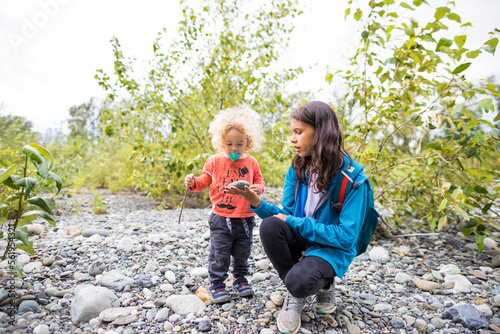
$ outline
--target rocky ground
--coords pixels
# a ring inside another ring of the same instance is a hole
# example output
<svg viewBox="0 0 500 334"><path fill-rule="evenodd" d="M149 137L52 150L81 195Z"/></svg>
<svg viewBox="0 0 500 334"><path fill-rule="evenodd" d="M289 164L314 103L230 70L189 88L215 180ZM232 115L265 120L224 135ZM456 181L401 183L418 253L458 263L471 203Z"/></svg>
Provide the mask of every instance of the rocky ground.
<svg viewBox="0 0 500 334"><path fill-rule="evenodd" d="M7 278L3 275L0 290L0 333L105 333L109 334L154 333L277 333L276 319L286 290L266 257L259 240L258 229L254 230L254 245L250 261L252 274L249 278L256 294L253 298L241 299L231 290L232 302L216 306L206 299L209 234L207 219L210 209L184 209L181 224L177 224L180 210L158 210L158 203L137 194L102 194L76 194L57 203L58 221L55 229L40 221L30 227L36 255L32 257L20 251L16 255L17 261L24 263L24 279L31 287L16 282L16 314L13 325L9 325ZM356 258L347 274L337 281L337 310L331 316L313 312L311 297L303 313L301 333L500 333L500 251L494 239L487 239L485 252L479 253L473 239L452 231L431 234L397 230L398 236L373 241L368 252ZM0 242L0 250L6 249L6 242Z"/></svg>

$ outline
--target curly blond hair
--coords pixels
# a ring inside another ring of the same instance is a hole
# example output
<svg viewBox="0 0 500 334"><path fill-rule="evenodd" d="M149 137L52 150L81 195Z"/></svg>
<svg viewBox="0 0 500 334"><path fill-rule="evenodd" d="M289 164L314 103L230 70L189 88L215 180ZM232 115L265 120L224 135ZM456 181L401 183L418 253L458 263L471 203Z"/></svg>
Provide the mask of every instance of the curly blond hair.
<svg viewBox="0 0 500 334"><path fill-rule="evenodd" d="M219 152L224 151L224 139L228 132L233 128L237 129L243 133L247 139L246 152L258 151L265 139L262 132L262 125L257 113L249 107L245 105L226 109L221 111L216 115L214 120L210 123L209 132L212 136L212 146Z"/></svg>

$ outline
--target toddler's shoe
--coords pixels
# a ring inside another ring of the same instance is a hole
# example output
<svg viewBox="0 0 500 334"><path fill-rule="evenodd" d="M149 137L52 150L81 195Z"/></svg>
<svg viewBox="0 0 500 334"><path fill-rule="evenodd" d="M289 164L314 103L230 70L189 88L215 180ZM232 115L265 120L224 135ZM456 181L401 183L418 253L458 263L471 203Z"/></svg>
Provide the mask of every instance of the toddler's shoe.
<svg viewBox="0 0 500 334"><path fill-rule="evenodd" d="M236 279L233 281L233 288L237 291L239 296L242 297L249 297L254 295L254 292L250 285L245 277L241 277Z"/></svg>
<svg viewBox="0 0 500 334"><path fill-rule="evenodd" d="M215 284L210 284L209 291L209 293L212 299L212 302L216 304L220 304L229 302L231 299L225 288L226 288L225 283L217 283Z"/></svg>

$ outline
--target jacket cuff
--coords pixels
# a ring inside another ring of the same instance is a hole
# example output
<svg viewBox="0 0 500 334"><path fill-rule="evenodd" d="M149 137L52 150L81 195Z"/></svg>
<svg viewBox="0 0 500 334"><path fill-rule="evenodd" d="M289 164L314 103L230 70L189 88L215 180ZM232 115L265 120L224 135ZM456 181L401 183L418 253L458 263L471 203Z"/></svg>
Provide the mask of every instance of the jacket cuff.
<svg viewBox="0 0 500 334"><path fill-rule="evenodd" d="M269 204L265 202L265 201L261 199L261 201L260 205L256 208L251 205L250 204L250 209L260 217L262 218L266 218L272 215L273 214L270 214L268 210Z"/></svg>

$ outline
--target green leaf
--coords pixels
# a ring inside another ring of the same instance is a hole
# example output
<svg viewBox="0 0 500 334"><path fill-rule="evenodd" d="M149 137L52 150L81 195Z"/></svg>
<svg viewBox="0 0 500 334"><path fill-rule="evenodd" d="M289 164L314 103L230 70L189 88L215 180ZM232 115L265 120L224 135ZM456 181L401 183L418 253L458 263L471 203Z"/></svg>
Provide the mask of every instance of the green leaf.
<svg viewBox="0 0 500 334"><path fill-rule="evenodd" d="M366 30L364 30L361 35L363 39L367 39L369 35L369 32Z"/></svg>
<svg viewBox="0 0 500 334"><path fill-rule="evenodd" d="M462 109L461 111L464 116L470 118L472 120L476 120L477 118L476 116L471 110L467 109Z"/></svg>
<svg viewBox="0 0 500 334"><path fill-rule="evenodd" d="M449 39L443 38L441 38L438 42L435 51L441 51L439 50L443 47L449 48L453 43L453 41Z"/></svg>
<svg viewBox="0 0 500 334"><path fill-rule="evenodd" d="M22 149L22 152L26 155L27 155L30 160L34 162L41 163L43 159L41 154L33 147L29 145L25 145Z"/></svg>
<svg viewBox="0 0 500 334"><path fill-rule="evenodd" d="M27 155L29 159L30 159L37 169L38 173L42 178L47 179L48 175L49 168L48 167L47 162L44 157L40 154L38 150L33 147L29 145L25 145L22 150L23 153Z"/></svg>
<svg viewBox="0 0 500 334"><path fill-rule="evenodd" d="M491 92L497 95L498 95L499 92L496 91L496 87L493 84L489 83L488 85L487 83L485 87Z"/></svg>
<svg viewBox="0 0 500 334"><path fill-rule="evenodd" d="M428 144L428 145L431 149L436 150L440 150L442 149L441 144L439 141L434 141Z"/></svg>
<svg viewBox="0 0 500 334"><path fill-rule="evenodd" d="M496 50L496 49L490 46L485 46L484 45L483 50L489 53L494 54Z"/></svg>
<svg viewBox="0 0 500 334"><path fill-rule="evenodd" d="M52 172L49 172L48 179L50 180L54 180L56 182L56 186L58 190L59 191L55 194L57 195L60 191L62 187L62 182L58 175Z"/></svg>
<svg viewBox="0 0 500 334"><path fill-rule="evenodd" d="M467 35L458 35L454 37L454 40L458 47L458 48L462 48L466 41L467 37Z"/></svg>
<svg viewBox="0 0 500 334"><path fill-rule="evenodd" d="M461 208L457 205L452 205L452 206L456 212L462 216L466 221L470 219L469 215Z"/></svg>
<svg viewBox="0 0 500 334"><path fill-rule="evenodd" d="M488 194L487 188L486 190L484 187L480 186L476 186L475 188L474 186L474 190L478 193L483 194Z"/></svg>
<svg viewBox="0 0 500 334"><path fill-rule="evenodd" d="M455 13L451 13L447 15L447 18L451 20L455 21L459 23L461 23L461 19L459 15Z"/></svg>
<svg viewBox="0 0 500 334"><path fill-rule="evenodd" d="M500 110L499 108L497 115L494 120L495 122L500 121Z"/></svg>
<svg viewBox="0 0 500 334"><path fill-rule="evenodd" d="M37 150L45 159L48 166L48 170L52 169L53 165L53 157L49 151L45 148L35 143L31 143L30 146L31 146Z"/></svg>
<svg viewBox="0 0 500 334"><path fill-rule="evenodd" d="M15 245L15 247L28 253L33 256L35 254L33 246L33 242L31 240L28 245Z"/></svg>
<svg viewBox="0 0 500 334"><path fill-rule="evenodd" d="M414 8L410 5L404 2L402 2L401 1L400 6L407 9L414 10Z"/></svg>
<svg viewBox="0 0 500 334"><path fill-rule="evenodd" d="M476 154L477 150L477 148L475 147L471 148L467 153L467 158L470 158Z"/></svg>
<svg viewBox="0 0 500 334"><path fill-rule="evenodd" d="M25 219L29 221L33 221L39 216L41 211L37 210L32 210L30 211L25 213L20 217L24 219Z"/></svg>
<svg viewBox="0 0 500 334"><path fill-rule="evenodd" d="M482 211L483 214L486 214L490 209L493 205L493 203L489 203L487 204L483 207L481 211Z"/></svg>
<svg viewBox="0 0 500 334"><path fill-rule="evenodd" d="M4 183L4 181L8 179L15 171L17 167L17 165L12 165L7 168L8 169L2 168L0 170L0 183Z"/></svg>
<svg viewBox="0 0 500 334"><path fill-rule="evenodd" d="M18 190L19 188L14 182L20 179L21 177L18 175L11 175L11 176L7 178L7 179L3 181L3 184L12 189Z"/></svg>
<svg viewBox="0 0 500 334"><path fill-rule="evenodd" d="M477 223L476 219L472 218L474 219L471 219L467 221L466 222L466 227L469 228L475 227L477 224Z"/></svg>
<svg viewBox="0 0 500 334"><path fill-rule="evenodd" d="M29 246L28 234L27 227L17 227L14 234L14 238L19 240L23 242L26 246Z"/></svg>
<svg viewBox="0 0 500 334"><path fill-rule="evenodd" d="M39 211L40 217L42 217L44 219L51 225L55 228L56 226L56 222L54 218L49 214L48 213L43 211Z"/></svg>
<svg viewBox="0 0 500 334"><path fill-rule="evenodd" d="M466 57L472 59L476 58L481 52L481 50L477 50L473 51L470 51L466 53Z"/></svg>
<svg viewBox="0 0 500 334"><path fill-rule="evenodd" d="M482 99L479 103L479 106L487 112L490 110L494 110L493 100L490 98L484 98L486 99Z"/></svg>
<svg viewBox="0 0 500 334"><path fill-rule="evenodd" d="M30 177L25 177L27 178L22 178L14 182L15 185L26 188L24 196L26 198L28 198L32 189L35 187L38 182L37 179Z"/></svg>
<svg viewBox="0 0 500 334"><path fill-rule="evenodd" d="M498 38L495 37L491 39L486 42L485 45L492 46L490 47L496 48L498 44L499 41Z"/></svg>
<svg viewBox="0 0 500 334"><path fill-rule="evenodd" d="M344 19L346 19L349 14L350 14L351 8L347 8L345 11L345 15Z"/></svg>
<svg viewBox="0 0 500 334"><path fill-rule="evenodd" d="M442 18L451 11L450 8L446 7L438 7L436 10L434 17L438 20Z"/></svg>
<svg viewBox="0 0 500 334"><path fill-rule="evenodd" d="M31 221L24 219L20 219L18 223L17 222L17 227L19 227L27 225L31 225L32 223Z"/></svg>
<svg viewBox="0 0 500 334"><path fill-rule="evenodd" d="M39 207L44 211L50 214L52 214L50 206L51 206L51 198L43 198L39 196L37 196L27 200L29 203L35 205Z"/></svg>
<svg viewBox="0 0 500 334"><path fill-rule="evenodd" d="M439 208L438 207L438 212L441 212L446 206L446 205L448 202L446 198L444 198L441 202Z"/></svg>
<svg viewBox="0 0 500 334"><path fill-rule="evenodd" d="M498 224L494 222L491 222L488 224L494 227L498 230L500 231L500 224Z"/></svg>
<svg viewBox="0 0 500 334"><path fill-rule="evenodd" d="M354 15L354 19L357 21L359 21L360 20L362 16L362 12L361 9L357 8L357 9Z"/></svg>
<svg viewBox="0 0 500 334"><path fill-rule="evenodd" d="M330 85L333 78L333 74L331 73L327 73L325 77L326 83L327 81Z"/></svg>
<svg viewBox="0 0 500 334"><path fill-rule="evenodd" d="M467 62L469 63L465 63L458 66L453 70L452 74L456 75L466 70L471 64L471 62Z"/></svg>
<svg viewBox="0 0 500 334"><path fill-rule="evenodd" d="M443 227L446 226L447 222L447 218L449 217L446 216L442 216L439 221L438 224L438 231L442 230Z"/></svg>
<svg viewBox="0 0 500 334"><path fill-rule="evenodd" d="M465 237L469 237L472 234L473 228L467 228L464 224L462 227L462 233L463 233Z"/></svg>
<svg viewBox="0 0 500 334"><path fill-rule="evenodd" d="M484 236L482 235L477 235L476 238L476 243L478 247L478 251L481 252L485 251L484 250Z"/></svg>

